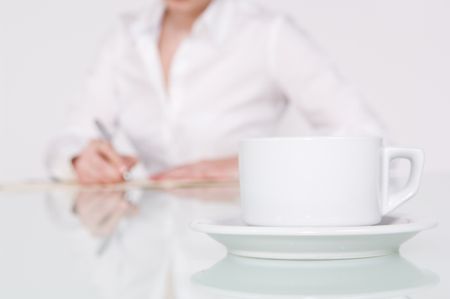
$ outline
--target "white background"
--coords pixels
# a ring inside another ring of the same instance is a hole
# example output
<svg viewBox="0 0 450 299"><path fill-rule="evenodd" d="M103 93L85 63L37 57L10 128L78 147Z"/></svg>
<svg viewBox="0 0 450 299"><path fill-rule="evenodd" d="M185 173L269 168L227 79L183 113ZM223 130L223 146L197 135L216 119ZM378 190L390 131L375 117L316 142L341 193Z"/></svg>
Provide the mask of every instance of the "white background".
<svg viewBox="0 0 450 299"><path fill-rule="evenodd" d="M321 44L343 72L358 88L385 124L391 137L398 145L424 148L427 156L426 169L427 173L450 171L450 0L259 0L267 5L288 13ZM102 36L112 24L117 13L125 8L135 6L138 1L112 0L0 0L0 179L43 177L45 173L42 158L46 144L62 125L67 111L67 104L81 88L86 69L92 61Z"/></svg>

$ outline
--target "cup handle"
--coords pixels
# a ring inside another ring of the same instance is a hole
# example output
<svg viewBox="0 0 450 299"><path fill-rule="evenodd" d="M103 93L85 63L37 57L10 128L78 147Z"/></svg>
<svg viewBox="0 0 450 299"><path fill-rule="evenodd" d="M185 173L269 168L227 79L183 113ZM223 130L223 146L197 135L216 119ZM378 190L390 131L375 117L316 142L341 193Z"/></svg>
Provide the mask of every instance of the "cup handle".
<svg viewBox="0 0 450 299"><path fill-rule="evenodd" d="M382 196L383 200L382 207L382 214L384 215L392 211L408 200L417 193L420 183L424 162L424 155L423 151L419 149L401 148L385 148L383 154L383 181ZM405 186L400 190L392 194L389 191L389 167L392 160L396 159L407 159L410 164L410 172L408 180Z"/></svg>

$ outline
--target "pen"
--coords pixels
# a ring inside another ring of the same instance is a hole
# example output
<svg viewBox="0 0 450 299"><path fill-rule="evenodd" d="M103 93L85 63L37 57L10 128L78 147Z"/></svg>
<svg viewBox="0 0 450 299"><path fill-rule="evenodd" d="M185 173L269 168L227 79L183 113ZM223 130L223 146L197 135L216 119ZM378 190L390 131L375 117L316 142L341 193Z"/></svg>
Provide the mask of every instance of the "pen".
<svg viewBox="0 0 450 299"><path fill-rule="evenodd" d="M109 143L111 143L113 138L113 136L106 127L100 120L96 119L94 121L95 125L99 132L102 138L103 139ZM127 171L123 171L122 173L122 177L124 181L127 181L129 177L129 172Z"/></svg>
<svg viewBox="0 0 450 299"><path fill-rule="evenodd" d="M103 139L108 142L111 142L113 137L111 133L108 130L103 124L102 122L97 119L95 120L95 124L97 128L101 135L102 139Z"/></svg>

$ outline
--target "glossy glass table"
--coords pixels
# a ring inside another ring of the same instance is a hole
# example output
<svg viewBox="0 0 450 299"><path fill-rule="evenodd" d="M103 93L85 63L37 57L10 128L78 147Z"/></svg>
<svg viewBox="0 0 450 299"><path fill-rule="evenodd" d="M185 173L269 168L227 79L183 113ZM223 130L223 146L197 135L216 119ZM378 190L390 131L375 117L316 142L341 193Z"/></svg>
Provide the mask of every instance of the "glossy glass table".
<svg viewBox="0 0 450 299"><path fill-rule="evenodd" d="M0 192L0 298L67 298L270 298L388 298L393 299L450 298L450 175L427 175L424 179L420 193L395 213L436 220L440 223L436 228L420 233L401 247L400 254L375 258L331 261L294 261L262 260L228 255L222 246L205 235L191 230L189 225L192 220L200 218L213 219L233 216L239 213L238 190L233 187L160 190L145 190L135 189L125 192L118 190L60 190Z"/></svg>

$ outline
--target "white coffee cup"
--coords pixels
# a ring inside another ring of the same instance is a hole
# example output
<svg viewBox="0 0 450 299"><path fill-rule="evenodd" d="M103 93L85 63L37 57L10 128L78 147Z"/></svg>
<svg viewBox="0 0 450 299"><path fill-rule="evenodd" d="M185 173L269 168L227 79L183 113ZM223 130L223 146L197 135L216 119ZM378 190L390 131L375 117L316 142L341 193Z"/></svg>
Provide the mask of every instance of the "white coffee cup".
<svg viewBox="0 0 450 299"><path fill-rule="evenodd" d="M245 222L251 225L268 226L348 226L371 225L379 223L382 217L412 197L418 190L423 166L424 156L422 150L405 148L385 148L381 138L373 137L313 137L295 138L253 138L245 140L241 144L239 159L242 215ZM389 165L393 159L406 159L410 161L410 173L408 181L402 189L394 193L389 192Z"/></svg>

